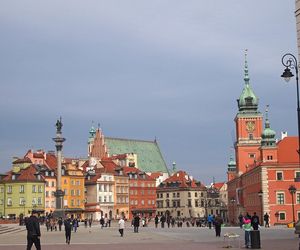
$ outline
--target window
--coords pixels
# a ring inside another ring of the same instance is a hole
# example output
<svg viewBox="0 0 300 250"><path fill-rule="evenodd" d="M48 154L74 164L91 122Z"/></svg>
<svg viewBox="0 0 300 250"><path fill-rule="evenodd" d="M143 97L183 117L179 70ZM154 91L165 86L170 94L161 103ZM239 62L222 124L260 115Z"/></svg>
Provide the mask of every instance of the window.
<svg viewBox="0 0 300 250"><path fill-rule="evenodd" d="M49 197L49 191L46 191L45 196L48 197Z"/></svg>
<svg viewBox="0 0 300 250"><path fill-rule="evenodd" d="M71 196L74 196L74 190L72 188L71 192Z"/></svg>
<svg viewBox="0 0 300 250"><path fill-rule="evenodd" d="M37 201L38 203L38 205L42 205L42 201L41 197L38 197Z"/></svg>
<svg viewBox="0 0 300 250"><path fill-rule="evenodd" d="M77 196L80 196L80 190L77 190Z"/></svg>
<svg viewBox="0 0 300 250"><path fill-rule="evenodd" d="M296 193L296 203L299 204L300 204L300 193Z"/></svg>
<svg viewBox="0 0 300 250"><path fill-rule="evenodd" d="M161 193L160 196L160 198L163 198L163 193Z"/></svg>
<svg viewBox="0 0 300 250"><path fill-rule="evenodd" d="M68 195L67 189L64 189L64 195Z"/></svg>
<svg viewBox="0 0 300 250"><path fill-rule="evenodd" d="M195 200L195 207L198 207L198 200Z"/></svg>
<svg viewBox="0 0 300 250"><path fill-rule="evenodd" d="M26 205L25 204L25 198L23 197L21 197L19 201L19 204L22 206Z"/></svg>
<svg viewBox="0 0 300 250"><path fill-rule="evenodd" d="M12 193L12 186L9 185L7 188L7 193Z"/></svg>
<svg viewBox="0 0 300 250"><path fill-rule="evenodd" d="M197 197L197 192L195 192L195 197Z"/></svg>
<svg viewBox="0 0 300 250"><path fill-rule="evenodd" d="M99 202L102 202L102 198L103 197L99 196Z"/></svg>
<svg viewBox="0 0 300 250"><path fill-rule="evenodd" d="M191 197L191 193L189 191L188 193L188 197Z"/></svg>
<svg viewBox="0 0 300 250"><path fill-rule="evenodd" d="M0 187L0 193L4 193L4 187Z"/></svg>
<svg viewBox="0 0 300 250"><path fill-rule="evenodd" d="M144 205L144 200L141 200L141 204Z"/></svg>
<svg viewBox="0 0 300 250"><path fill-rule="evenodd" d="M300 178L300 172L298 171L296 171L295 174L295 178Z"/></svg>
<svg viewBox="0 0 300 250"><path fill-rule="evenodd" d="M191 201L192 200L188 200L188 207L191 207L192 206Z"/></svg>
<svg viewBox="0 0 300 250"><path fill-rule="evenodd" d="M80 200L77 200L77 206L80 206Z"/></svg>
<svg viewBox="0 0 300 250"><path fill-rule="evenodd" d="M249 140L253 140L253 134L251 133L249 133Z"/></svg>
<svg viewBox="0 0 300 250"><path fill-rule="evenodd" d="M47 180L45 185L47 186L45 187L49 187L49 182Z"/></svg>
<svg viewBox="0 0 300 250"><path fill-rule="evenodd" d="M276 172L276 179L279 181L283 180L283 172Z"/></svg>
<svg viewBox="0 0 300 250"><path fill-rule="evenodd" d="M169 198L169 193L166 193L166 198Z"/></svg>
<svg viewBox="0 0 300 250"><path fill-rule="evenodd" d="M284 193L277 193L277 204L284 204Z"/></svg>
<svg viewBox="0 0 300 250"><path fill-rule="evenodd" d="M12 206L12 200L13 199L9 198L7 200L7 206Z"/></svg>
<svg viewBox="0 0 300 250"><path fill-rule="evenodd" d="M0 199L0 205L3 205L3 199Z"/></svg>
<svg viewBox="0 0 300 250"><path fill-rule="evenodd" d="M74 180L71 180L71 185L74 185L75 184Z"/></svg>
<svg viewBox="0 0 300 250"><path fill-rule="evenodd" d="M42 185L39 185L38 188L38 192L41 193L42 193Z"/></svg>
<svg viewBox="0 0 300 250"><path fill-rule="evenodd" d="M267 160L272 160L273 158L273 156L272 155L268 155L267 158Z"/></svg>
<svg viewBox="0 0 300 250"><path fill-rule="evenodd" d="M16 175L12 175L12 180L16 180Z"/></svg>
<svg viewBox="0 0 300 250"><path fill-rule="evenodd" d="M177 196L178 199L180 197L180 193L178 191Z"/></svg>
<svg viewBox="0 0 300 250"><path fill-rule="evenodd" d="M53 180L51 184L53 184L50 186L55 187L55 182Z"/></svg>
<svg viewBox="0 0 300 250"><path fill-rule="evenodd" d="M36 205L37 203L37 202L36 198L33 198L32 201L32 205Z"/></svg>
<svg viewBox="0 0 300 250"><path fill-rule="evenodd" d="M255 154L253 153L249 153L249 158L255 158Z"/></svg>
<svg viewBox="0 0 300 250"><path fill-rule="evenodd" d="M36 193L36 185L32 185L32 193Z"/></svg>
<svg viewBox="0 0 300 250"><path fill-rule="evenodd" d="M74 200L72 198L71 202L71 206L74 206Z"/></svg>
<svg viewBox="0 0 300 250"><path fill-rule="evenodd" d="M80 186L80 180L78 180L77 182L76 180L76 185L79 186Z"/></svg>
<svg viewBox="0 0 300 250"><path fill-rule="evenodd" d="M20 193L24 193L24 185L20 185Z"/></svg>
<svg viewBox="0 0 300 250"><path fill-rule="evenodd" d="M46 201L45 206L47 208L49 208L49 201Z"/></svg>
<svg viewBox="0 0 300 250"><path fill-rule="evenodd" d="M279 212L279 220L285 220L286 219L286 215L285 212Z"/></svg>
<svg viewBox="0 0 300 250"><path fill-rule="evenodd" d="M67 180L65 178L64 180L64 184L67 184Z"/></svg>

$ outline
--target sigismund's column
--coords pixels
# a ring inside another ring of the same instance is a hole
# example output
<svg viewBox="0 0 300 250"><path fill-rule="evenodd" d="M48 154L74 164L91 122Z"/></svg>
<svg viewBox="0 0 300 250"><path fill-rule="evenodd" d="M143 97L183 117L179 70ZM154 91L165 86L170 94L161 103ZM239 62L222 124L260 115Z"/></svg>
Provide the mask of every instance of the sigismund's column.
<svg viewBox="0 0 300 250"><path fill-rule="evenodd" d="M62 133L61 130L63 125L60 116L60 118L56 123L56 137L52 139L55 143L57 154L57 173L56 192L55 191L54 195L56 198L56 209L54 212L54 216L57 217L64 217L64 209L63 211L64 206L63 202L64 198L64 192L61 188L61 184L62 164L62 153L63 143L66 139L62 137Z"/></svg>

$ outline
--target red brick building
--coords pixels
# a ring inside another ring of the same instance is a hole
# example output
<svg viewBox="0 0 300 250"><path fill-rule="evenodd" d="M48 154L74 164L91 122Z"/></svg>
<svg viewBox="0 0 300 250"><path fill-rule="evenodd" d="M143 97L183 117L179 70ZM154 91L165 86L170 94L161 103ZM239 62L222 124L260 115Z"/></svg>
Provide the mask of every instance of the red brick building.
<svg viewBox="0 0 300 250"><path fill-rule="evenodd" d="M297 152L298 146L298 137L284 137L277 142L275 131L271 129L270 123L268 117L268 111L266 111L265 124L263 129L263 116L258 110L258 99L252 90L249 81L247 61L245 62L245 85L242 93L238 101L238 112L235 118L236 132L235 152L236 164L232 159L228 165L228 208L229 221L235 224L240 213L247 213L252 214L256 212L260 218L266 213L270 215L270 224L285 224L291 222L295 219L297 221L300 215L300 182L295 182L294 178L300 176L299 157ZM291 186L295 186L295 193L291 194L289 190Z"/></svg>

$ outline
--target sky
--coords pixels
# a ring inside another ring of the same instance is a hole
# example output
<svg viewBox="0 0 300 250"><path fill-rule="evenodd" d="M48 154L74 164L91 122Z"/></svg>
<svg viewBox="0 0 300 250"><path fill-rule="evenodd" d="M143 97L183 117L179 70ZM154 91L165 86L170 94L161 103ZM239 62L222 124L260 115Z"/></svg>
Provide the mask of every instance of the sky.
<svg viewBox="0 0 300 250"><path fill-rule="evenodd" d="M162 153L169 168L175 160L177 168L186 171L195 178L207 184L213 181L226 181L226 171L235 138L234 118L238 110L236 100L241 94L244 84L244 52L247 48L250 83L259 100L259 111L264 112L266 105L270 105L268 118L279 139L281 131L287 131L289 135L297 135L296 90L295 78L288 85L279 77L284 70L280 59L287 51L297 55L295 8L295 1L253 0L244 1L236 0L192 0L188 1L166 0L121 0L117 1L111 0L68 0L34 1L0 0L0 148L0 173L10 170L13 156L23 157L28 149L55 150L54 141L56 120L62 115L64 143L64 155L68 157L87 157L87 144L89 127L99 124L105 136L112 137L158 141Z"/></svg>

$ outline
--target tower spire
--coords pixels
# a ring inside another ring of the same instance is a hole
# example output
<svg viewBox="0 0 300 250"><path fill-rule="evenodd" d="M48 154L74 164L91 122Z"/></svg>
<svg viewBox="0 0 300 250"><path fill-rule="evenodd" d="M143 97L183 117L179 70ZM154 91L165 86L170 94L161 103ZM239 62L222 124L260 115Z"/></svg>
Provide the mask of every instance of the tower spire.
<svg viewBox="0 0 300 250"><path fill-rule="evenodd" d="M266 105L265 116L265 128L270 128L270 123L268 118L268 114L269 110L267 109L269 109L269 105Z"/></svg>
<svg viewBox="0 0 300 250"><path fill-rule="evenodd" d="M248 66L247 57L248 49L245 49L245 59L244 74L244 78L245 84L246 84L248 85L250 80L249 75Z"/></svg>

